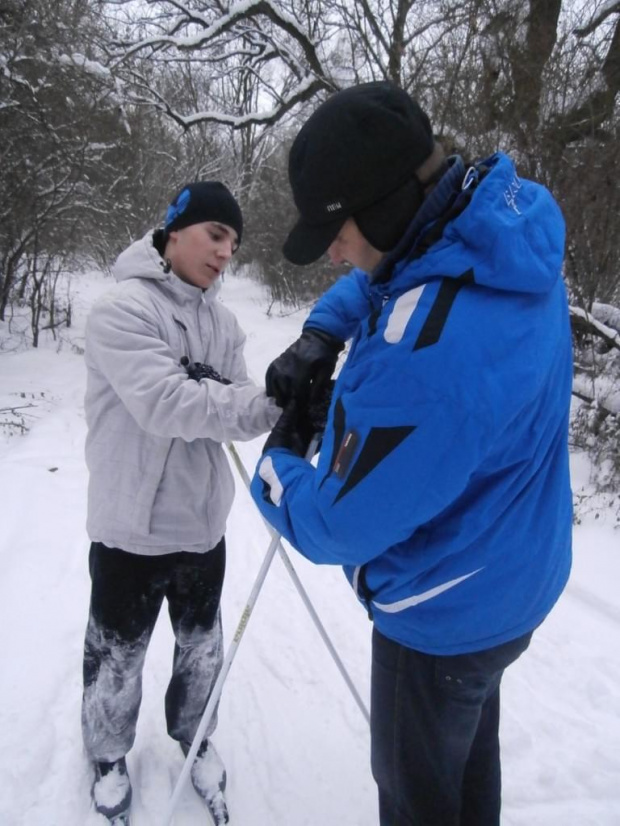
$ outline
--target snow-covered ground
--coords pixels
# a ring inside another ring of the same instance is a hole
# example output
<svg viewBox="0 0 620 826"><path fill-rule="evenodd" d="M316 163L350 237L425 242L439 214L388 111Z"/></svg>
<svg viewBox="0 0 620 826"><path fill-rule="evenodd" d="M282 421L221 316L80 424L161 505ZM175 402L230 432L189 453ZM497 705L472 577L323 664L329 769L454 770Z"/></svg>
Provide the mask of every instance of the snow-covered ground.
<svg viewBox="0 0 620 826"><path fill-rule="evenodd" d="M82 750L80 730L81 650L89 596L85 518L86 471L83 456L85 426L82 405L85 377L82 355L84 317L94 297L112 283L98 273L73 278L74 326L58 342L48 341L38 350L0 350L0 409L20 405L30 432L20 436L16 428L0 427L0 826L94 826L103 822L89 807L90 772ZM323 645L280 559L276 557L225 686L215 741L228 767L231 826L377 826L375 791L369 768L369 738L366 723ZM620 822L620 613L620 534L604 515L587 517L575 530L575 563L569 587L523 657L507 672L503 685L504 826L618 826ZM163 703L174 642L163 610L147 658L138 739L127 760L135 791L132 826L159 826L182 763L181 752L165 733ZM290 550L297 571L363 698L368 701L371 627L337 568L314 568ZM227 533L228 565L223 604L226 639L232 637L270 538L240 479ZM305 314L267 317L267 299L256 284L241 277L228 276L221 297L235 311L248 336L246 353L251 372L260 380L269 361L297 336ZM202 805L190 787L184 792L175 822L179 826L208 823ZM263 439L237 446L247 469L253 470ZM588 464L581 456L573 461L573 488L587 489Z"/></svg>

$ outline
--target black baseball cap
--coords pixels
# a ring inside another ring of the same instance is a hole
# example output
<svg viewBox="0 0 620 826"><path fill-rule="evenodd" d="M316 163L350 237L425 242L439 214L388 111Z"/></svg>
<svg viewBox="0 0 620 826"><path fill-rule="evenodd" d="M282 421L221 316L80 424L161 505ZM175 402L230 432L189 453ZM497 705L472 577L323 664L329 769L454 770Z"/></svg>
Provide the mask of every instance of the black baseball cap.
<svg viewBox="0 0 620 826"><path fill-rule="evenodd" d="M283 247L284 256L294 264L310 264L324 254L337 235L345 221L378 202L401 201L400 193L419 186L415 172L433 152L434 140L430 121L417 102L393 83L380 81L358 85L334 94L318 107L299 132L289 153L289 179L295 203L300 214Z"/></svg>

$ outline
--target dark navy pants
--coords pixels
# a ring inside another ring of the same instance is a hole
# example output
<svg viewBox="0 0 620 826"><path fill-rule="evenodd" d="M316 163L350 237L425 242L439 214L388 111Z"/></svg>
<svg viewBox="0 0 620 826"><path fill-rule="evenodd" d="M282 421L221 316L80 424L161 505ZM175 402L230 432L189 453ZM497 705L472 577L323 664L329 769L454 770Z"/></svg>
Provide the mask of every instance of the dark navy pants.
<svg viewBox="0 0 620 826"><path fill-rule="evenodd" d="M142 672L147 648L164 599L166 597L175 640L172 674L165 699L168 733L175 739L188 743L192 741L223 661L223 648L220 602L225 569L225 542L223 538L215 548L203 554L181 552L157 556L143 556L95 543L91 545L89 561L92 584L90 609L85 641L83 670L84 688L82 707L82 728L85 747L90 759L97 761L113 761L125 755L133 744L142 693ZM215 714L207 733L207 737L217 725Z"/></svg>
<svg viewBox="0 0 620 826"><path fill-rule="evenodd" d="M386 638L375 629L373 633L371 698L371 753L372 769L379 793L380 826L500 826L501 786L499 737L500 684L505 668L517 659L529 645L531 633L503 645L484 651L453 656L437 656L420 653Z"/></svg>

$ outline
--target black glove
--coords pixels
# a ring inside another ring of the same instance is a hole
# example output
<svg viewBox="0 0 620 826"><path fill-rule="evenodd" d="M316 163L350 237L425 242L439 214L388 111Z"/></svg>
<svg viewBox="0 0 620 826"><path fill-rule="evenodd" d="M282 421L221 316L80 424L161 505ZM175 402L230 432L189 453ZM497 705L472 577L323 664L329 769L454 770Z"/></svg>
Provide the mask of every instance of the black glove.
<svg viewBox="0 0 620 826"><path fill-rule="evenodd" d="M334 385L334 381L330 380L322 386L320 394L306 405L296 400L291 401L284 410L273 429L263 448L263 453L272 448L281 447L292 451L297 455L305 457L311 441L314 436L321 436L325 428ZM320 447L320 437L317 442L316 453Z"/></svg>
<svg viewBox="0 0 620 826"><path fill-rule="evenodd" d="M305 411L305 416L308 420L310 428L314 434L322 434L325 429L335 382L331 379L317 387Z"/></svg>
<svg viewBox="0 0 620 826"><path fill-rule="evenodd" d="M302 332L301 337L271 363L267 370L265 381L267 395L275 398L277 404L284 409L292 399L309 399L320 392L320 388L330 380L335 367L339 352L343 349L345 343L330 334L314 328L308 328Z"/></svg>
<svg viewBox="0 0 620 826"><path fill-rule="evenodd" d="M264 444L263 453L273 448L284 448L303 458L306 454L314 433L310 419L300 411L298 403L294 400L287 405Z"/></svg>
<svg viewBox="0 0 620 826"><path fill-rule="evenodd" d="M186 369L189 378L198 382L202 379L207 378L218 382L225 385L229 385L233 382L224 377L210 365L198 362L190 363L187 356L183 356L180 361L181 365Z"/></svg>

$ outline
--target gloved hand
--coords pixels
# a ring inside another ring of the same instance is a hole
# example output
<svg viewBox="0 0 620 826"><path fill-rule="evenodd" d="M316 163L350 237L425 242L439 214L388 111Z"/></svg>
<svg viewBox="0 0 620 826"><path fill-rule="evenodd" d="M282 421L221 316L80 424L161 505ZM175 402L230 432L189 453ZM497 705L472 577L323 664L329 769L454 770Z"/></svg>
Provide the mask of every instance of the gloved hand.
<svg viewBox="0 0 620 826"><path fill-rule="evenodd" d="M284 448L301 457L305 456L313 436L314 432L309 418L301 412L297 401L293 400L286 406L267 439L263 447L263 453L273 448Z"/></svg>
<svg viewBox="0 0 620 826"><path fill-rule="evenodd" d="M308 328L302 332L301 337L271 363L267 370L265 381L267 395L274 397L279 407L286 408L289 402L294 399L306 400L317 393L322 385L329 381L335 368L338 355L345 345L342 341L328 333L314 328Z"/></svg>
<svg viewBox="0 0 620 826"><path fill-rule="evenodd" d="M180 361L181 365L186 369L189 378L198 382L205 378L211 379L228 386L232 383L229 379L225 378L209 364L196 362L190 363L187 356L183 356Z"/></svg>
<svg viewBox="0 0 620 826"><path fill-rule="evenodd" d="M311 429L314 434L322 434L325 429L335 382L331 379L316 388L306 409L305 414L309 422Z"/></svg>

